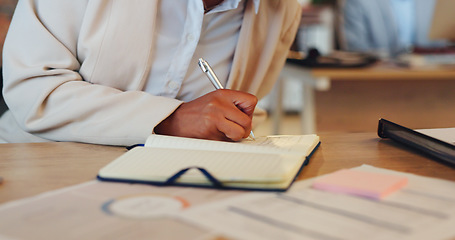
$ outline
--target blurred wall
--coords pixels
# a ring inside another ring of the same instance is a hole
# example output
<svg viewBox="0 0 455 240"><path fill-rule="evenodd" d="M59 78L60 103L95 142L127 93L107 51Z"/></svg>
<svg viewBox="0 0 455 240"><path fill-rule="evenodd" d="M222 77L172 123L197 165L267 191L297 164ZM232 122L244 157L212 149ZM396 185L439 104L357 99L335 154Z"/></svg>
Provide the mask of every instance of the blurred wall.
<svg viewBox="0 0 455 240"><path fill-rule="evenodd" d="M10 23L15 7L17 3L17 0L0 0L0 68L2 65L2 60L3 46L4 42ZM8 109L4 101L2 94L0 94L0 115L1 115ZM2 90L3 86L3 82L2 77L0 71L0 91Z"/></svg>
<svg viewBox="0 0 455 240"><path fill-rule="evenodd" d="M16 5L17 4L17 0L0 0L0 42L1 50L3 49L3 45L6 35L10 22L13 13ZM2 62L2 60L0 56L0 65Z"/></svg>

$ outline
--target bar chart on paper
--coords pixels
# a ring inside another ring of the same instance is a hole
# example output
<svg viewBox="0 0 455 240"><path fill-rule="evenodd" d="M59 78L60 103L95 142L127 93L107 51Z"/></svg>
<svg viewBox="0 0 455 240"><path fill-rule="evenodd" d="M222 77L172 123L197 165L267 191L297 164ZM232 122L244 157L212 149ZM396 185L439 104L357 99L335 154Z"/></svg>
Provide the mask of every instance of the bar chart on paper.
<svg viewBox="0 0 455 240"><path fill-rule="evenodd" d="M209 229L214 229L236 239L318 239L322 240L343 239L444 239L455 236L455 183L447 181L433 179L406 174L409 179L409 184L401 190L380 201L349 195L331 193L310 188L311 180L304 181L285 194L249 194L196 208L190 209L182 215L185 220L205 227ZM367 166L363 166L357 169L364 171L384 172L402 175L402 173Z"/></svg>

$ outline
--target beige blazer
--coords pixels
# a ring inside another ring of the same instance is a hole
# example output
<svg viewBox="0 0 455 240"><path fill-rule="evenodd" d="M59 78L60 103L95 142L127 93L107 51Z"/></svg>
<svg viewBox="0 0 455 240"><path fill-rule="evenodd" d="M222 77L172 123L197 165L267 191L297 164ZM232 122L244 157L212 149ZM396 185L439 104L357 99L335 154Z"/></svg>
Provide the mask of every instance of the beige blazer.
<svg viewBox="0 0 455 240"><path fill-rule="evenodd" d="M155 126L168 116L182 103L178 100L151 95L143 91L150 70L154 29L158 0L131 0L125 1L103 0L62 0L54 1L32 0L20 0L13 18L4 47L4 97L10 109L0 120L0 139L10 142L51 141L72 141L114 145L127 145L144 142ZM249 1L246 6L244 18L227 86L228 88L250 92L261 98L269 92L278 77L299 24L301 7L295 0L262 0L257 14L255 14L253 2Z"/></svg>

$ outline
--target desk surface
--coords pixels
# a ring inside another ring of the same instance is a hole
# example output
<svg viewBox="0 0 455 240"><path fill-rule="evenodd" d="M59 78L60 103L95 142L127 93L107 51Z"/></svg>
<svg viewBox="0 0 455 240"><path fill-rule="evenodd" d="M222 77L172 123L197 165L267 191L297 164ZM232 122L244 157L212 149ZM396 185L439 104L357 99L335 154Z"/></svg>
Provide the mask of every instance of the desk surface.
<svg viewBox="0 0 455 240"><path fill-rule="evenodd" d="M451 67L417 68L410 68L400 67L385 63L379 63L369 67L344 69L340 68L315 68L310 70L312 75L315 77L327 77L333 80L405 80L455 80L455 68Z"/></svg>
<svg viewBox="0 0 455 240"><path fill-rule="evenodd" d="M99 169L126 151L124 148L74 143L33 143L31 144L0 144L0 174L3 178L3 183L0 184L0 203L31 196L47 191L80 183L94 179ZM396 170L455 181L455 167L446 165L432 160L409 149L388 140L381 140L373 133L362 133L358 134L324 134L320 135L322 144L312 157L309 165L304 168L299 179L305 179L332 172L339 169L359 166L363 164L367 164L383 168Z"/></svg>

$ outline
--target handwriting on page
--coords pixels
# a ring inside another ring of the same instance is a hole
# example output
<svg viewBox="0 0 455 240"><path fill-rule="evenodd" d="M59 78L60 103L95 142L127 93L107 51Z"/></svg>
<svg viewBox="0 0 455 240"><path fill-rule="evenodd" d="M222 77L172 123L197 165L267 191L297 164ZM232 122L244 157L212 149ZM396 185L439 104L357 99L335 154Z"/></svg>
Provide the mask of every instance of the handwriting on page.
<svg viewBox="0 0 455 240"><path fill-rule="evenodd" d="M146 147L164 148L187 149L213 151L244 152L269 153L277 154L294 152L305 155L310 149L313 149L315 142L315 135L300 135L292 136L290 135L276 136L258 137L255 141L245 140L237 143L205 140L188 138L183 138L159 135L153 135L147 139Z"/></svg>
<svg viewBox="0 0 455 240"><path fill-rule="evenodd" d="M196 150L213 151L240 152L261 152L261 148L257 147L259 146L248 145L237 143L216 141L188 138L174 137L159 135L155 135L148 138L145 147L161 148L184 149Z"/></svg>
<svg viewBox="0 0 455 240"><path fill-rule="evenodd" d="M276 136L272 136L260 137L253 141L249 141L247 140L242 142L242 144L247 144L259 146L264 146L268 148L273 149L279 150L282 152L290 152L307 153L308 147L314 145L314 135L280 135Z"/></svg>
<svg viewBox="0 0 455 240"><path fill-rule="evenodd" d="M286 148L294 145L297 144L303 140L304 136L292 136L280 137L282 136L277 137L271 136L267 136L269 137L260 137L255 140L256 141L252 141L246 140L241 143L248 144L261 146L265 146L277 148Z"/></svg>

